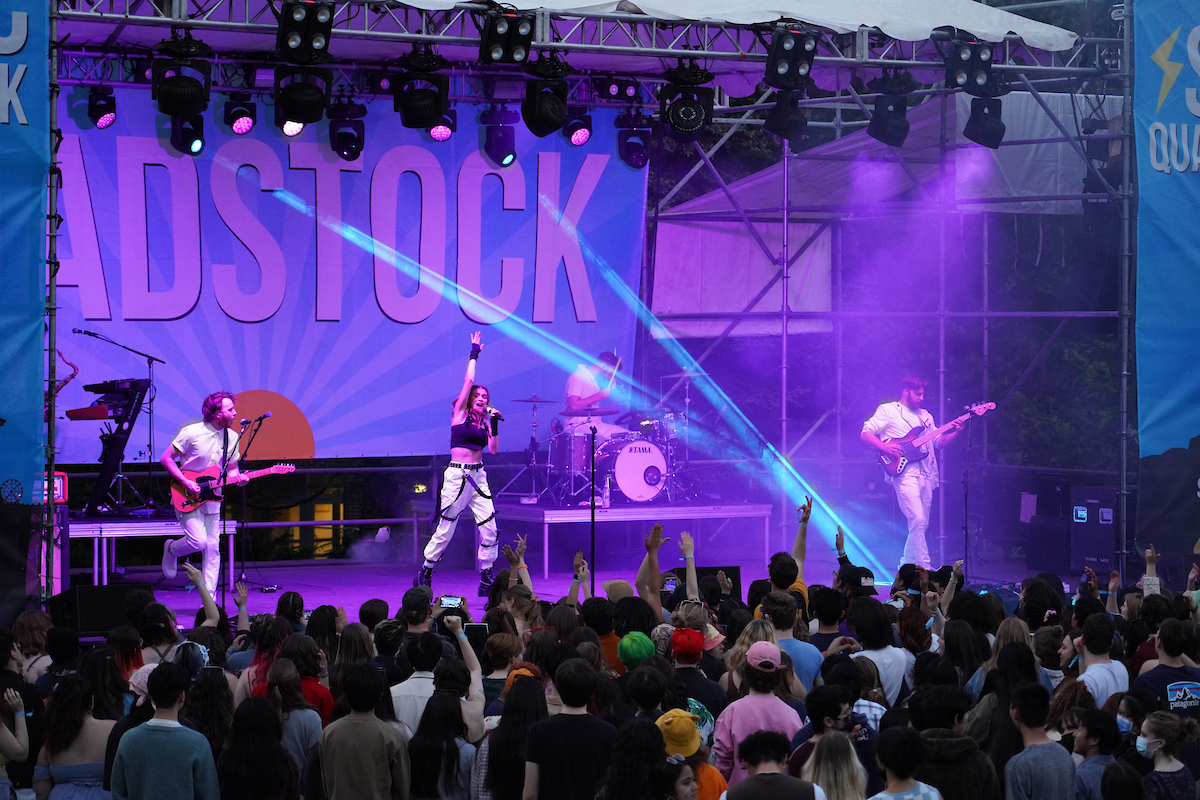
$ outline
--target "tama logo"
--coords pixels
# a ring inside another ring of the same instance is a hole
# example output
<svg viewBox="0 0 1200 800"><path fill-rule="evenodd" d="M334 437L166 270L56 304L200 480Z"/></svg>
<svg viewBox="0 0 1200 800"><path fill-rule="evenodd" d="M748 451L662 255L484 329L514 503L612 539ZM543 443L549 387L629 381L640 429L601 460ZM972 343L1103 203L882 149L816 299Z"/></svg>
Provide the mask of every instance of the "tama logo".
<svg viewBox="0 0 1200 800"><path fill-rule="evenodd" d="M633 447L629 449L629 452L634 453L650 453L650 448L647 446L641 446L637 447Z"/></svg>

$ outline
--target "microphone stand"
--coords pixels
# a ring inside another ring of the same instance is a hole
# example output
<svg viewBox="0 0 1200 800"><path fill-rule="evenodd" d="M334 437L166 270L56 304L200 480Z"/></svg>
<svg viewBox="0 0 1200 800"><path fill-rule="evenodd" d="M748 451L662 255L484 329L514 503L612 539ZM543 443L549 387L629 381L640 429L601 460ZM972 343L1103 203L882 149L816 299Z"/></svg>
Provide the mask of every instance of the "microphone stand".
<svg viewBox="0 0 1200 800"><path fill-rule="evenodd" d="M595 597L596 551L596 497L595 474L595 463L597 427L593 424L590 428L591 459L590 457L591 487L590 510L590 544L589 557L590 561L589 578L590 585L589 589L591 596Z"/></svg>
<svg viewBox="0 0 1200 800"><path fill-rule="evenodd" d="M967 444L962 483L963 487L964 522L963 528L964 532L964 557L963 561L964 587L966 584L966 576L970 563L969 559L970 551L969 491L969 477L971 446L971 425L974 415L967 419Z"/></svg>
<svg viewBox="0 0 1200 800"><path fill-rule="evenodd" d="M153 364L157 362L165 366L166 362L163 360L120 343L102 334L88 331L81 331L81 333L106 342L146 359L150 384L146 403L148 416L149 434L148 452L147 456L149 469L148 473L151 489L151 498L150 505L154 506L154 495L157 489L156 482L153 431L154 433L154 398L156 393L153 382Z"/></svg>
<svg viewBox="0 0 1200 800"><path fill-rule="evenodd" d="M247 460L249 451L266 417L260 417L252 423L253 427L250 432L249 436L241 455L242 464ZM238 581L246 584L245 562L246 538L249 534L243 527L239 542L240 560ZM240 521L241 527L246 524L248 516L246 490L244 485L241 489L241 514ZM266 583L250 582L251 584L259 587L260 591L267 593L278 591L282 586Z"/></svg>

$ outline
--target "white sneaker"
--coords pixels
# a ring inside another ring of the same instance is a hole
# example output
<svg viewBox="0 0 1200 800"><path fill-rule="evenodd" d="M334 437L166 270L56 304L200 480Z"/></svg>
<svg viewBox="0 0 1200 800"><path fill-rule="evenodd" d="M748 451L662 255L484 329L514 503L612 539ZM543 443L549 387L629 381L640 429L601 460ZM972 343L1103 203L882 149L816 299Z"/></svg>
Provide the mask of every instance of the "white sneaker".
<svg viewBox="0 0 1200 800"><path fill-rule="evenodd" d="M173 540L168 539L164 542L163 551L163 556L161 565L164 576L168 579L172 579L176 577L177 571L177 558L170 550Z"/></svg>

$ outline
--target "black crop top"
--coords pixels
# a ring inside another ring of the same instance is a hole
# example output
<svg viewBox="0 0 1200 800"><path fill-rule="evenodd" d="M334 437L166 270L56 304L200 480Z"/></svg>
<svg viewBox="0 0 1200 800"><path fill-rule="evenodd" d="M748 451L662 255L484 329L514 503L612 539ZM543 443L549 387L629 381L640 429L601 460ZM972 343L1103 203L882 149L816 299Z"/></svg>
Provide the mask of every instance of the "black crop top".
<svg viewBox="0 0 1200 800"><path fill-rule="evenodd" d="M450 446L481 450L488 445L488 429L486 425L482 426L474 425L470 416L461 424L451 426Z"/></svg>

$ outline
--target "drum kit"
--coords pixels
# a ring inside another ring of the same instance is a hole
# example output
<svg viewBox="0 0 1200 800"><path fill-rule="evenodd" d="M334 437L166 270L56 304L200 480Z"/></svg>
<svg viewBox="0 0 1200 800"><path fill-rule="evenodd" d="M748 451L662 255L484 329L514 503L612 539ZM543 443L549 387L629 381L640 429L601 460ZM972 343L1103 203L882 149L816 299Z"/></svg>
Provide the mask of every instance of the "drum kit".
<svg viewBox="0 0 1200 800"><path fill-rule="evenodd" d="M689 426L687 413L663 413L656 411L627 411L609 407L565 408L557 416L569 419L566 426L553 422L551 435L545 440L538 440L537 407L551 402L535 395L512 401L531 405L531 432L530 463L510 481L506 489L528 470L532 478L529 494L519 496L522 503L537 503L546 494L554 504L564 506L591 501L591 486L596 486L596 503L601 504L605 489L611 501L628 503L675 502L689 499L694 492L688 467L689 455ZM591 429L604 418L621 414L614 422L628 429L597 436L593 474ZM537 445L543 442L549 444L546 464L537 464Z"/></svg>

